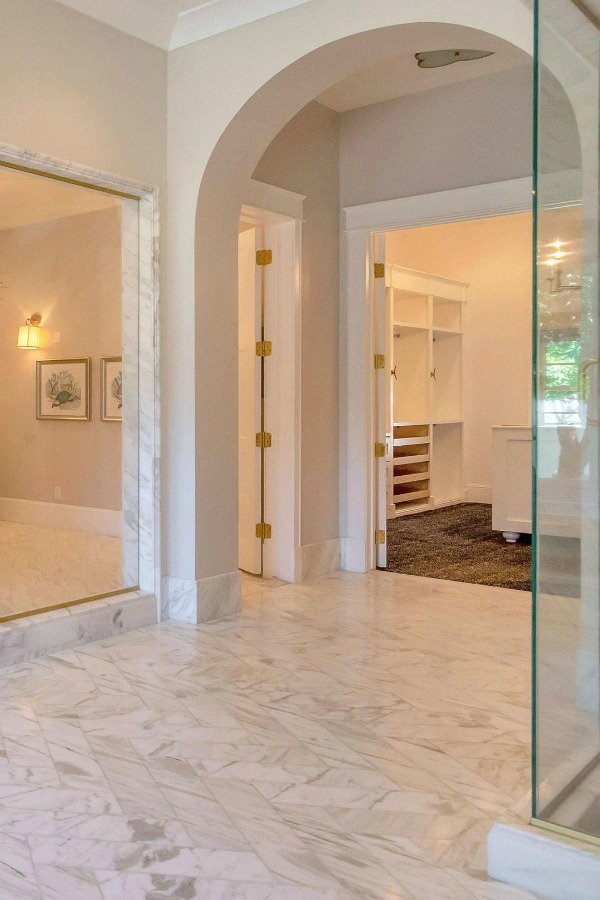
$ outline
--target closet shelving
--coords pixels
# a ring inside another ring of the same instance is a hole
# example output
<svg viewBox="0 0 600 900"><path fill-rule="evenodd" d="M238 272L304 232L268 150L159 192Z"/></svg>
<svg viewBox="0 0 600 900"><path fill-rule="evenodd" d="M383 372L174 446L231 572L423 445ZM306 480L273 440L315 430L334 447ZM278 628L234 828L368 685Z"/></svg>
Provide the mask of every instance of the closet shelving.
<svg viewBox="0 0 600 900"><path fill-rule="evenodd" d="M393 360L387 398L388 419L387 452L387 518L461 501L464 495L462 464L463 424L462 383L462 344L467 285L456 281L387 264L386 279L388 358Z"/></svg>

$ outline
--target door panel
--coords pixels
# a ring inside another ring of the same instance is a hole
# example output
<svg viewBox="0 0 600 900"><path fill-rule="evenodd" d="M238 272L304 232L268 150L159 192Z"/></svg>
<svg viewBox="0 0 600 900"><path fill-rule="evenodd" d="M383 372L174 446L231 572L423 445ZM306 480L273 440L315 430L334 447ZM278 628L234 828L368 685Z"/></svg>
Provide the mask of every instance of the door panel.
<svg viewBox="0 0 600 900"><path fill-rule="evenodd" d="M260 367L256 353L256 344L260 339L260 276L256 262L256 253L260 239L258 230L253 228L239 234L238 253L238 443L238 468L239 474L238 497L239 508L238 529L238 564L241 569L253 574L261 574L261 545L256 536L256 526L261 520L261 478L260 453L256 446L256 435L261 429L261 390Z"/></svg>

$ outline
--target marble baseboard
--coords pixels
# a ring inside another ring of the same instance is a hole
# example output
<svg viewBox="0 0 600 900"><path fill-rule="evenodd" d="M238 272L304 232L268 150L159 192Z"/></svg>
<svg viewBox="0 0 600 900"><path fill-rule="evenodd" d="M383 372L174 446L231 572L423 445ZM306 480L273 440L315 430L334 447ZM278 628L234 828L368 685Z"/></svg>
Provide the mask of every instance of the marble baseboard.
<svg viewBox="0 0 600 900"><path fill-rule="evenodd" d="M542 831L534 827L520 828L496 824L488 835L488 875L493 878L532 892L549 900L592 900L600 898L600 850L580 842Z"/></svg>
<svg viewBox="0 0 600 900"><path fill-rule="evenodd" d="M241 575L239 570L195 581L170 577L163 578L163 595L166 599L166 618L196 624L212 621L239 612L241 605Z"/></svg>
<svg viewBox="0 0 600 900"><path fill-rule="evenodd" d="M337 538L300 547L302 580L318 577L340 569L341 565L341 540Z"/></svg>
<svg viewBox="0 0 600 900"><path fill-rule="evenodd" d="M88 603L18 619L0 625L0 667L6 667L143 627L157 623L156 597L150 593L137 591L122 594Z"/></svg>

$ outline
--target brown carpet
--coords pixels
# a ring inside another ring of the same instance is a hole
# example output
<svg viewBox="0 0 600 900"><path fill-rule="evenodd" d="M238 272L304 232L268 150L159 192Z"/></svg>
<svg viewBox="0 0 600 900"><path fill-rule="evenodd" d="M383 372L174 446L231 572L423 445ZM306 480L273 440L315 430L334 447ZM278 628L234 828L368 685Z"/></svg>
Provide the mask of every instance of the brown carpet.
<svg viewBox="0 0 600 900"><path fill-rule="evenodd" d="M517 544L507 544L501 533L493 531L491 526L492 514L490 505L467 503L397 518L387 522L387 569L392 572L529 591L531 587L531 537L523 535Z"/></svg>

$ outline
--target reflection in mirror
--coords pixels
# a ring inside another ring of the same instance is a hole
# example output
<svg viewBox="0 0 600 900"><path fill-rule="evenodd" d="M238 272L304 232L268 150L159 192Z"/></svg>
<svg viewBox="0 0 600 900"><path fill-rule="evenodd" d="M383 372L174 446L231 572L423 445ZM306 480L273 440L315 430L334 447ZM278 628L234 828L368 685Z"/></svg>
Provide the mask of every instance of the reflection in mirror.
<svg viewBox="0 0 600 900"><path fill-rule="evenodd" d="M137 314L123 308L123 268L125 224L129 230L128 242L136 243L137 203L91 189L0 166L0 423L0 622L134 587L137 582L137 447L123 442L123 433L136 433L127 424L137 424Z"/></svg>

